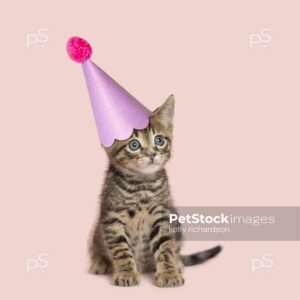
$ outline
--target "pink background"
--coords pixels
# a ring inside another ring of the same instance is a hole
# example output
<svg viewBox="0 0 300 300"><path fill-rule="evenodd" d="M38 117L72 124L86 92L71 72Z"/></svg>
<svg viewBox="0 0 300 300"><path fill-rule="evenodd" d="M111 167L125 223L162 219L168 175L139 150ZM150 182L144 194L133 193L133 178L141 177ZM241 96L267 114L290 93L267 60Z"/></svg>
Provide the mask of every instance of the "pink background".
<svg viewBox="0 0 300 300"><path fill-rule="evenodd" d="M88 39L94 48L93 60L150 108L154 109L172 92L176 98L175 141L173 159L168 168L176 204L181 206L272 205L299 205L300 154L299 81L300 26L299 1L143 1L8 1L2 12L1 71L2 75L0 117L1 155L0 159L1 192L1 299L98 299L124 297L151 299L156 297L172 299L202 298L217 299L295 299L299 289L299 242L221 242L225 249L220 256L206 264L185 270L186 286L176 289L159 289L153 285L151 275L143 276L141 287L125 289L111 286L108 277L87 275L88 258L86 245L89 233L97 214L99 193L106 162L104 151L100 148L81 67L70 61L65 52L65 44L69 36L78 35ZM272 253L274 267L251 272L251 261L267 253ZM258 33L263 28L270 28L271 42L249 46L249 35ZM40 28L47 28L48 43L26 46L27 34L36 34ZM26 271L27 260L38 257L39 252L48 254L48 267ZM212 246L217 242L186 242L184 249L185 254Z"/></svg>

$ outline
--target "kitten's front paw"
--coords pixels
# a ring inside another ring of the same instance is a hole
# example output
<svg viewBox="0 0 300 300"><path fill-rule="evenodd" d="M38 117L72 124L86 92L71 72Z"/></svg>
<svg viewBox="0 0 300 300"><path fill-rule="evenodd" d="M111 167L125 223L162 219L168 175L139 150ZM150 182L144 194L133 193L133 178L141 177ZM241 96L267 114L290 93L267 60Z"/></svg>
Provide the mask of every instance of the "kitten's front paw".
<svg viewBox="0 0 300 300"><path fill-rule="evenodd" d="M155 274L156 284L159 287L176 287L180 286L184 284L184 280L181 274L176 272L168 273L163 273Z"/></svg>
<svg viewBox="0 0 300 300"><path fill-rule="evenodd" d="M137 286L139 283L139 274L134 272L130 273L126 273L118 273L114 274L113 279L113 284L117 286L127 287L132 286Z"/></svg>
<svg viewBox="0 0 300 300"><path fill-rule="evenodd" d="M106 274L111 273L112 270L110 265L109 264L104 258L100 257L97 257L92 259L91 264L89 271L92 274Z"/></svg>

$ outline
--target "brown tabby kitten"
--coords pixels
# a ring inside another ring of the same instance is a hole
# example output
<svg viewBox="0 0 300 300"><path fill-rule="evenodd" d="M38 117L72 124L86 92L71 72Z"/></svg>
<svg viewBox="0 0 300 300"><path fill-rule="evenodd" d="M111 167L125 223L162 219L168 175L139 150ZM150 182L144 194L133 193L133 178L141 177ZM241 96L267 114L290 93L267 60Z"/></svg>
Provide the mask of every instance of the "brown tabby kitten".
<svg viewBox="0 0 300 300"><path fill-rule="evenodd" d="M177 227L181 224L169 224L169 214L175 212L172 202L167 175L164 167L171 155L172 136L174 107L174 99L172 94L162 106L155 110L150 119L149 126L143 130L135 130L130 138L125 141L115 141L111 147L106 149L110 163L101 195L101 210L98 222L95 229L90 249L91 253L91 272L95 274L113 273L113 284L120 286L133 286L139 284L139 272L155 271L156 286L163 287L181 286L184 282L182 271L183 265L191 265L200 263L216 255L222 249L218 247L188 256L179 255L181 235L169 232L169 226Z"/></svg>

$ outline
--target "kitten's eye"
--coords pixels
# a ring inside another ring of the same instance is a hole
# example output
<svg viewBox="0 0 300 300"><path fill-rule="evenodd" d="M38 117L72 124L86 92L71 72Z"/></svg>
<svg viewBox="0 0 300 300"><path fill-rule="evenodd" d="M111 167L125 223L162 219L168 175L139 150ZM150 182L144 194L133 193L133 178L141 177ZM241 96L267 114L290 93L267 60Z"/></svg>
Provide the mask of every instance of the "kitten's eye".
<svg viewBox="0 0 300 300"><path fill-rule="evenodd" d="M128 145L129 149L133 151L137 151L141 146L138 140L133 140L129 142Z"/></svg>
<svg viewBox="0 0 300 300"><path fill-rule="evenodd" d="M165 145L165 138L163 136L159 135L155 137L154 141L157 146L161 147Z"/></svg>

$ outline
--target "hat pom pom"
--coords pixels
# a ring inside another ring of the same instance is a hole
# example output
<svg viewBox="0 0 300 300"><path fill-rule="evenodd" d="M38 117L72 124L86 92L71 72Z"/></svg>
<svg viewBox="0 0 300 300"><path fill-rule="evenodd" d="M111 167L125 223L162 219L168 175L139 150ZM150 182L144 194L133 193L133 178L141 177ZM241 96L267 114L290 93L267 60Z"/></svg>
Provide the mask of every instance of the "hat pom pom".
<svg viewBox="0 0 300 300"><path fill-rule="evenodd" d="M92 53L92 49L88 42L83 39L79 37L72 37L68 40L67 45L67 52L70 58L74 61L79 63L83 63L91 57Z"/></svg>

